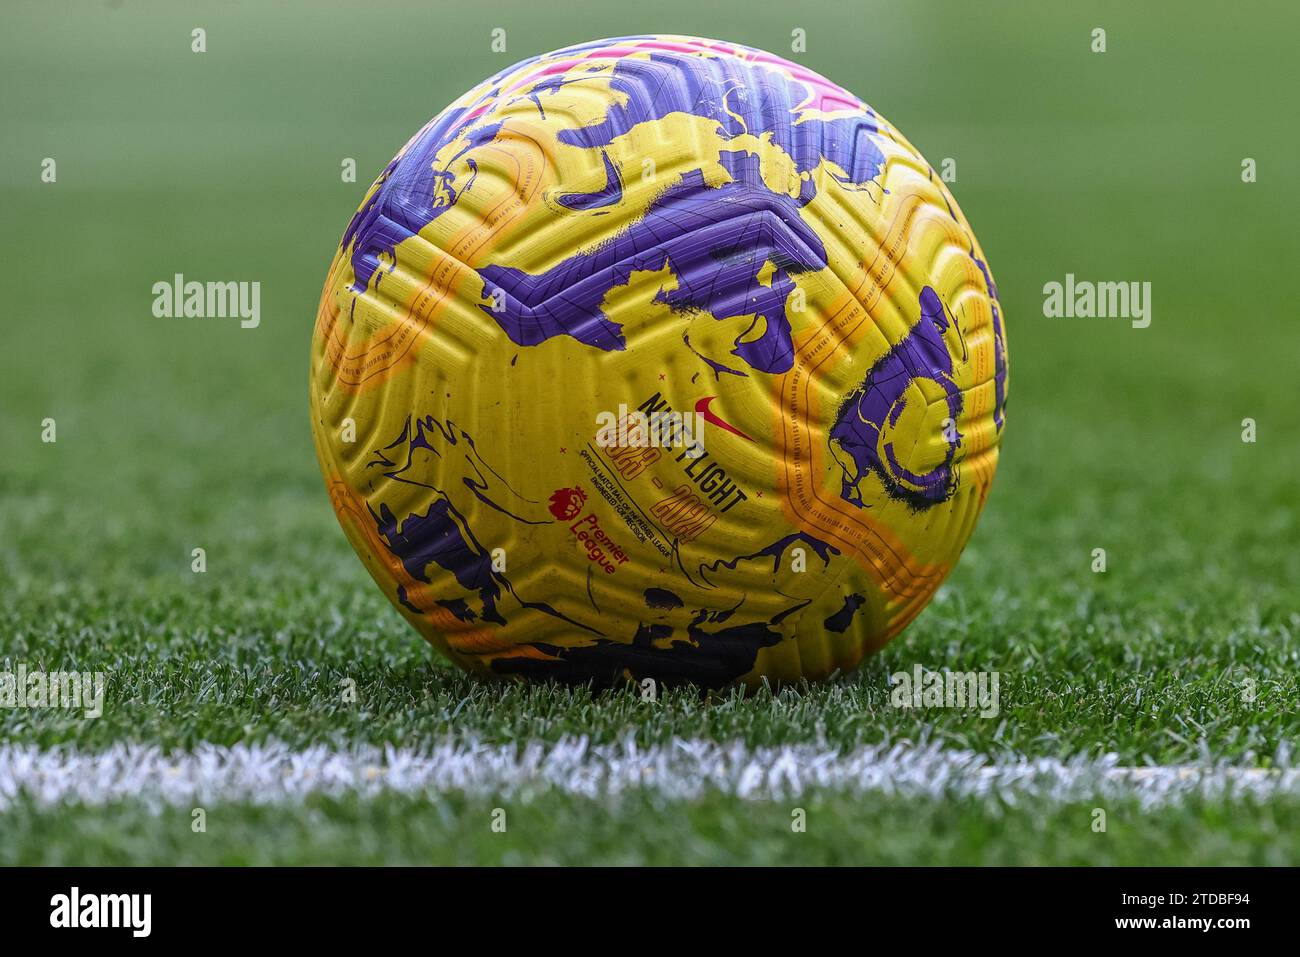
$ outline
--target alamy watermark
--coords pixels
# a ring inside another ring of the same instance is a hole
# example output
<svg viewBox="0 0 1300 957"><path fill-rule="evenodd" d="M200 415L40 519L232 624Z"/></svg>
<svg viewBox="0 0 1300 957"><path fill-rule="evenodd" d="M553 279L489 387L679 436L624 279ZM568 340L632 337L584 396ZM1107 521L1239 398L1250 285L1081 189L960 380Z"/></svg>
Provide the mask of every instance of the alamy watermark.
<svg viewBox="0 0 1300 957"><path fill-rule="evenodd" d="M50 926L57 929L96 928L116 928L129 929L136 938L148 937L151 932L151 915L152 895L147 893L82 893L78 886L72 886L68 894L56 894L50 898L51 913L49 920Z"/></svg>
<svg viewBox="0 0 1300 957"><path fill-rule="evenodd" d="M705 415L701 412L681 413L672 409L653 410L648 413L641 408L629 410L626 404L620 404L617 412L603 411L596 414L596 445L602 448L684 448L689 458L699 458L704 452Z"/></svg>
<svg viewBox="0 0 1300 957"><path fill-rule="evenodd" d="M85 718L99 718L103 713L106 674L102 672L48 672L38 669L29 670L25 663L20 663L14 671L0 671L0 708L59 708L84 711Z"/></svg>
<svg viewBox="0 0 1300 957"><path fill-rule="evenodd" d="M170 281L157 281L152 286L153 299L152 314L158 318L239 318L241 328L256 328L260 323L260 282L214 281L202 282L189 280L179 273Z"/></svg>
<svg viewBox="0 0 1300 957"><path fill-rule="evenodd" d="M1074 274L1067 273L1064 283L1052 280L1043 286L1044 301L1043 315L1048 318L1114 318L1130 320L1133 328L1145 328L1150 325L1152 316L1151 282L1103 281L1076 280Z"/></svg>
<svg viewBox="0 0 1300 957"><path fill-rule="evenodd" d="M898 672L891 675L889 681L891 687L890 702L893 707L906 709L941 708L976 710L981 718L995 718L1000 712L1000 672L960 672L927 670L917 663L911 672Z"/></svg>

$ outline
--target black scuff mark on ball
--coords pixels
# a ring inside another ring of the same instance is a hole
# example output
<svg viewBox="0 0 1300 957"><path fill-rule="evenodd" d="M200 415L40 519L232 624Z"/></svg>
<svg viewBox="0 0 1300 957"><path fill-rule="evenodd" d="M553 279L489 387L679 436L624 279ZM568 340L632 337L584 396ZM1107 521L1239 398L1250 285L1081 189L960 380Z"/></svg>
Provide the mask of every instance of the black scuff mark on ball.
<svg viewBox="0 0 1300 957"><path fill-rule="evenodd" d="M545 658L504 656L492 659L492 669L501 674L512 674L570 684L588 684L599 690L621 686L629 680L650 678L667 687L689 685L707 689L723 689L754 669L761 649L776 645L786 638L778 626L791 615L811 605L811 598L795 601L768 620L752 621L721 628L707 629L703 625L715 623L713 611L698 608L683 637L666 623L640 623L630 643L602 637L586 645L564 646L538 642L529 644Z"/></svg>
<svg viewBox="0 0 1300 957"><path fill-rule="evenodd" d="M464 599L458 598L437 600L436 604L452 613L457 619L463 622L467 622L475 620L477 616L469 606Z"/></svg>
<svg viewBox="0 0 1300 957"><path fill-rule="evenodd" d="M862 595L854 593L846 596L842 608L824 620L824 626L827 630L838 633L843 633L851 624L855 614L865 601Z"/></svg>
<svg viewBox="0 0 1300 957"><path fill-rule="evenodd" d="M644 595L646 605L651 608L672 610L683 607L683 600L670 590L656 587L652 587L645 590Z"/></svg>

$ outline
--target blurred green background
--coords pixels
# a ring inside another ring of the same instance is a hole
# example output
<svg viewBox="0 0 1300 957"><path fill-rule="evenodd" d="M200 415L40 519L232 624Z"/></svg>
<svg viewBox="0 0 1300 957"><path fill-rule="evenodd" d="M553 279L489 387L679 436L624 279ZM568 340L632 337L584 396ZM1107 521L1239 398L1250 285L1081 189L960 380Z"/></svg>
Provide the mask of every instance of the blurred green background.
<svg viewBox="0 0 1300 957"><path fill-rule="evenodd" d="M932 162L957 160L956 194L987 251L1008 315L1012 382L1009 430L989 523L1033 515L1015 537L975 539L981 560L999 563L1008 587L1030 570L1004 550L1084 549L1143 530L1113 563L1156 581L1182 561L1260 583L1295 580L1298 558L1255 546L1299 537L1286 505L1294 500L1296 373L1300 328L1285 278L1294 266L1300 183L1290 172L1300 139L1285 99L1297 87L1295 6L1246 2L1230 19L1218 5L1098 3L1067 10L1034 3L610 4L370 3L355 11L336 3L123 3L8 3L0 46L5 285L2 434L7 571L62 579L129 562L133 574L165 570L191 539L242 539L227 559L245 569L258 561L258 527L298 533L325 520L305 418L306 355L320 285L333 248L368 183L413 131L467 86L518 58L595 36L674 31L731 39L790 55L791 29L807 30L806 62L864 98L905 132ZM150 286L179 272L193 278L260 280L264 321L253 331L231 322L154 319ZM1070 272L1081 278L1153 282L1154 323L1142 331L1120 321L1043 319L1041 286ZM44 416L58 420L58 445L37 441ZM1259 444L1240 443L1240 420L1259 421ZM1259 183L1241 183L1242 157L1259 161ZM208 53L190 53L190 30L207 29ZM359 183L340 182L342 158L356 158ZM1090 30L1107 29L1108 52L1090 53ZM492 28L507 30L508 53L489 52ZM57 160L57 184L39 182L42 158ZM87 559L67 567L69 540ZM38 536L14 553L15 534ZM1072 541L1061 523L1088 533Z"/></svg>
<svg viewBox="0 0 1300 957"><path fill-rule="evenodd" d="M1294 735L1300 557L1297 402L1300 325L1294 293L1300 140L1293 109L1300 10L1294 4L943 2L366 3L27 3L8 0L0 33L0 255L5 271L0 365L0 659L108 667L134 680L118 686L118 717L90 726L39 715L0 714L0 739L97 744L122 737L181 744L271 734L310 741L338 734L420 742L450 723L382 724L317 713L307 684L331 668L363 675L378 695L462 694L464 679L423 663L430 654L373 587L336 526L313 459L306 406L308 348L321 284L336 243L369 182L418 126L469 86L521 57L596 37L667 31L736 40L800 60L862 97L906 134L933 164L956 159L955 193L987 253L1007 315L1011 393L1002 460L987 511L964 559L935 605L859 679L864 688L912 662L1003 671L1009 721L998 730L867 709L845 742L932 733L978 749L1064 754L1118 749L1125 761L1181 761L1209 755L1267 764ZM151 285L173 277L262 282L262 324L153 318ZM1120 320L1043 318L1043 284L1078 279L1152 282L1153 323L1141 331ZM272 689L203 697L205 674L248 675L265 673ZM476 729L489 737L538 733L524 703L517 723ZM1235 693L1245 676L1274 697L1245 709ZM207 548L208 575L189 574L192 547ZM1107 574L1089 572L1092 548L1108 549ZM43 418L57 420L57 444L39 441ZM491 53L490 30L505 28L508 52ZM42 158L57 160L57 183L40 182ZM1258 161L1258 183L1241 182L1244 157ZM343 158L356 159L358 183L340 181ZM1258 442L1241 442L1243 418L1258 421ZM207 53L190 52L193 28L206 29ZM807 53L790 53L793 29L807 31ZM731 733L798 738L752 724ZM1091 30L1106 29L1107 52L1093 54Z"/></svg>

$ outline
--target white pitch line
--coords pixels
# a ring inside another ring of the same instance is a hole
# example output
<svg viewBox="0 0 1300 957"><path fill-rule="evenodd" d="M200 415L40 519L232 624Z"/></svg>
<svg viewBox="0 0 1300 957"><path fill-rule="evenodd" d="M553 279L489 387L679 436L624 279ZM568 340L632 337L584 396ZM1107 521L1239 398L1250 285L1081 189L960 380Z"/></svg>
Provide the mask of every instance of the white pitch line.
<svg viewBox="0 0 1300 957"><path fill-rule="evenodd" d="M283 803L314 795L449 794L528 799L548 792L602 799L640 790L687 801L713 792L745 800L793 800L813 793L882 794L929 798L978 797L1015 803L1027 800L1058 802L1111 797L1137 797L1146 807L1175 802L1193 795L1230 799L1300 793L1300 769L1272 770L1232 767L1123 767L1114 759L991 758L974 752L887 744L839 752L810 744L759 748L701 740L676 739L665 745L640 747L630 738L616 744L593 744L583 738L568 738L553 744L508 745L453 741L420 751L366 746L346 751L317 747L296 751L282 744L221 746L204 744L189 752L166 753L154 746L119 744L100 752L10 744L0 746L0 811L23 799L44 807L73 804L101 805L117 801L142 801L153 807L206 805L215 802Z"/></svg>

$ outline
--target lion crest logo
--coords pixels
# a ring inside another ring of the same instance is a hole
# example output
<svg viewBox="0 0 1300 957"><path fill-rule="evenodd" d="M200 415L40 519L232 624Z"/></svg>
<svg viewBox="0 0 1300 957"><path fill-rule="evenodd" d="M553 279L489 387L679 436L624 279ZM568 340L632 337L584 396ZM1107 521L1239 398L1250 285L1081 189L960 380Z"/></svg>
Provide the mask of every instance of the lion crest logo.
<svg viewBox="0 0 1300 957"><path fill-rule="evenodd" d="M577 517L587 499L587 493L579 487L557 489L550 498L549 510L557 519L566 520L572 519Z"/></svg>

